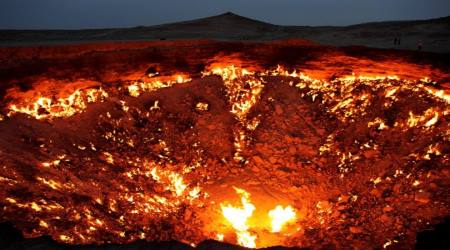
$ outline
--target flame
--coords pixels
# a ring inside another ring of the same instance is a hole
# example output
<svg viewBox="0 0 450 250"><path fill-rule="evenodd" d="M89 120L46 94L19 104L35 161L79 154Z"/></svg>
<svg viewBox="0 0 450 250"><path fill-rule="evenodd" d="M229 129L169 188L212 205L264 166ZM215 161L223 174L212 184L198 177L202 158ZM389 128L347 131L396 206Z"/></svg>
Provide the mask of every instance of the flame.
<svg viewBox="0 0 450 250"><path fill-rule="evenodd" d="M258 129L260 123L264 124L264 116L250 117L249 112L259 101L269 77L278 76L300 91L305 100L317 103L330 115L341 121L348 122L361 117L374 101L379 99L387 107L398 100L407 91L417 91L441 102L449 103L449 95L443 90L436 90L417 82L404 80L394 76L358 76L354 75L328 80L320 80L296 70L290 72L279 66L275 69L258 71L233 65L223 65L202 73L204 76L215 75L222 77L231 112L235 116L241 126L233 130L235 152L234 159L241 161L246 152L246 148L252 145L252 132ZM203 186L191 182L189 172L190 166L176 165L167 155L157 155L165 159L164 163L147 162L143 159L129 160L123 180L140 182L147 181L156 186L155 190L138 187L132 188L121 180L111 193L113 198L105 197L98 198L99 194L93 195L92 203L101 206L109 213L124 213L118 221L105 219L103 222L96 218L94 213L85 208L75 218L81 217L87 221L80 224L84 231L65 231L58 240L74 243L87 243L99 239L90 231L111 230L122 238L131 239L151 237L151 231L142 225L135 226L143 230L138 236L128 236L122 229L140 219L168 217L191 205L203 205L199 200L202 196ZM116 91L98 89L77 90L65 98L39 97L32 101L26 100L9 106L9 116L18 113L24 113L39 120L43 119L64 118L83 112L89 103L100 102ZM222 215L234 230L237 237L237 244L255 249L258 238L258 245L264 244L258 227L249 222L257 207L250 201L250 194L244 190L234 187L235 191L240 197L240 205L220 204ZM49 173L59 171L69 165L70 161L63 161L65 156L57 159L53 158L39 161L40 170L50 172L36 178L36 187L59 192L75 191L74 184ZM274 204L273 209L264 213L261 227L267 235L268 229L273 233L286 232L286 225L295 222L297 215L293 207ZM133 97L138 97L144 93L192 81L187 75L174 75L163 77L155 77L147 81L136 81L125 87L124 92ZM406 113L402 121L398 121L401 127L420 127L431 130L440 126L447 119L448 111L437 108L430 108L422 114ZM323 145L319 149L321 155L334 153L337 158L337 166L342 174L351 170L351 164L361 158L360 152L341 152L336 147L334 134L330 134ZM14 197L5 199L9 206L26 209L41 213L48 212L63 211L66 204L50 203L40 200L30 202ZM108 163L122 169L124 160L123 154L114 151L102 153L101 145L97 145L98 151L93 144L75 145L75 147L87 153L91 149L101 156ZM124 142L131 147L139 147L139 138L120 137L115 130L106 131L105 139ZM444 153L445 146L434 144L421 153L423 159L429 160ZM380 130L395 130L396 124L388 127L386 118L372 118L366 121L368 127L374 127ZM215 107L205 102L198 102L193 108L203 114ZM119 101L123 111L131 113L134 108L132 102ZM51 220L40 220L39 225L44 228L58 228ZM9 185L20 183L20 181L0 176L0 182ZM165 141L159 139L159 147L165 152L173 152ZM157 99L149 110L164 110ZM372 141L362 144L367 148L376 148ZM99 186L87 182L86 186L94 190ZM224 234L216 233L217 240L224 240ZM274 234L273 237L285 237L285 234ZM381 179L376 178L374 184L380 183ZM107 117L112 120L112 115L108 112ZM213 196L212 204L218 198ZM115 231L111 228L118 228L122 231ZM205 174L206 179L212 177ZM108 171L101 166L102 171ZM0 115L0 121L4 118Z"/></svg>
<svg viewBox="0 0 450 250"><path fill-rule="evenodd" d="M253 215L256 208L254 204L251 203L250 198L250 194L245 190L233 187L240 198L241 205L237 206L220 204L223 216L231 225L235 231L237 238L237 243L242 246L250 248L256 248L257 231L250 232L249 220ZM296 218L296 213L292 206L287 206L285 207L278 205L267 213L270 220L271 228L271 233L276 233L281 232L283 226L290 222L294 222ZM265 219L259 218L258 224L254 229L266 228Z"/></svg>
<svg viewBox="0 0 450 250"><path fill-rule="evenodd" d="M440 90L439 90L426 86L425 89L428 93L436 97L441 99L442 100L447 103L450 103L450 94L442 89Z"/></svg>
<svg viewBox="0 0 450 250"><path fill-rule="evenodd" d="M231 205L226 205L221 204L222 212L224 217L232 224L233 228L239 231L244 231L248 230L247 220L252 216L254 209L255 211L255 207L249 200L250 194L244 190L234 187L235 191L241 196L242 207L235 207Z"/></svg>
<svg viewBox="0 0 450 250"><path fill-rule="evenodd" d="M298 88L308 90L306 95L310 96L313 101L320 96L323 103L327 104L329 112L335 115L343 122L353 119L357 115L363 115L372 102L373 96L367 93L355 94L356 86L363 85L372 88L372 90L385 89L384 97L388 100L393 101L397 100L395 94L403 90L410 90L415 91L424 90L429 94L438 99L448 102L448 94L442 90L436 90L423 85L423 79L428 79L424 76L420 82L401 79L395 75L352 75L340 77L330 81L316 79L301 72L294 71L290 72L279 65L276 69L262 71L258 72L250 69L244 68L230 64L215 64L207 71L202 73L203 77L213 75L217 75L221 77L226 87L229 100L232 106L230 111L241 121L244 126L252 127L246 119L247 114L259 99L264 88L264 77L269 76L279 76L293 78L299 82L290 81L290 84ZM381 123L381 129L386 128ZM399 81L402 85L394 84ZM426 125L432 124L434 120ZM435 121L439 117L434 117ZM390 105L387 101L386 106Z"/></svg>
<svg viewBox="0 0 450 250"><path fill-rule="evenodd" d="M202 72L202 76L216 75L220 76L224 82L231 105L231 112L246 126L255 127L246 120L247 114L260 98L263 89L266 76L279 76L293 78L299 82L290 81L292 85L302 89L309 89L307 94L314 101L318 96L322 96L322 102L330 105L329 112L335 114L343 121L351 119L358 114L364 114L365 109L371 104L371 96L366 94L355 95L354 90L357 85L367 85L375 90L385 88L385 98L396 101L395 94L403 90L424 91L431 96L444 102L448 103L450 99L448 93L444 90L438 90L425 84L433 83L427 77L423 77L417 82L402 79L394 75L352 75L341 77L331 81L317 79L295 70L291 72L280 66L272 70L263 70L259 72L230 64L215 64L210 67L208 71ZM34 101L25 100L22 104L9 104L9 116L17 113L27 114L37 119L47 119L69 117L86 109L87 104L102 101L109 96L107 92L101 89L95 89L77 90L67 97L56 99L48 97L39 97ZM130 96L139 97L142 93L193 81L188 75L180 74L156 77L152 73L150 81L137 81L126 87ZM424 127L432 126L439 117L435 114L432 119ZM392 82L401 82L401 85L397 85ZM203 106L198 108L203 110Z"/></svg>
<svg viewBox="0 0 450 250"><path fill-rule="evenodd" d="M188 187L184 182L184 181L183 177L179 174L175 172L169 171L164 171L157 168L159 167L154 167L150 172L150 174L154 180L158 182L162 182L166 184L166 189L171 191L175 193L179 197L183 195ZM191 197L198 197L199 190L198 188L194 188L188 192Z"/></svg>
<svg viewBox="0 0 450 250"><path fill-rule="evenodd" d="M219 241L223 241L224 239L224 234L217 233L216 235L216 239Z"/></svg>
<svg viewBox="0 0 450 250"><path fill-rule="evenodd" d="M237 239L239 244L243 246L251 248L255 248L256 246L255 239L256 241L256 236L249 233L248 230L249 227L247 223L248 220L252 215L256 207L250 202L250 194L244 190L234 187L236 192L241 198L242 207L235 207L231 205L225 205L221 204L222 213L223 215L236 231Z"/></svg>
<svg viewBox="0 0 450 250"><path fill-rule="evenodd" d="M183 179L179 174L175 173L170 173L169 176L169 178L171 182L171 184L177 196L181 196L184 192L187 187L186 183L185 185Z"/></svg>
<svg viewBox="0 0 450 250"><path fill-rule="evenodd" d="M233 65L226 65L221 67L216 67L207 72L203 72L203 76L216 75L220 76L224 82L230 102L232 105L231 112L237 116L240 121L244 121L248 113L258 100L264 87L262 78L257 77L256 72Z"/></svg>
<svg viewBox="0 0 450 250"><path fill-rule="evenodd" d="M256 244L255 242L257 237L256 235L252 235L251 233L247 231L242 231L244 232L237 232L238 241L237 243L242 246L249 248L256 248Z"/></svg>
<svg viewBox="0 0 450 250"><path fill-rule="evenodd" d="M196 109L199 111L207 111L209 108L209 104L204 102L200 102L196 104Z"/></svg>
<svg viewBox="0 0 450 250"><path fill-rule="evenodd" d="M434 108L430 108L425 111L423 115L414 115L413 112L409 112L409 116L407 122L408 127L413 127L421 125L425 127L430 127L434 125L439 121L440 113L439 111Z"/></svg>
<svg viewBox="0 0 450 250"><path fill-rule="evenodd" d="M439 113L437 112L435 112L432 118L426 122L424 126L427 127L433 126L434 125L438 122L439 118Z"/></svg>
<svg viewBox="0 0 450 250"><path fill-rule="evenodd" d="M50 98L44 97L40 97L35 101L27 105L23 106L19 106L15 104L10 105L8 116L10 116L16 113L23 113L31 116L38 120L43 119L48 119L65 117L69 117L81 112L86 108L88 103L93 103L98 101L102 101L108 97L108 93L101 89L97 89L77 90L66 98L60 98L56 100Z"/></svg>
<svg viewBox="0 0 450 250"><path fill-rule="evenodd" d="M152 78L152 81L148 82L144 81L137 81L127 87L130 96L134 97L138 97L139 96L144 92L149 92L154 91L158 89L170 87L176 84L180 84L189 82L192 80L189 76L185 75L172 75L174 76Z"/></svg>
<svg viewBox="0 0 450 250"><path fill-rule="evenodd" d="M269 217L271 218L272 232L279 232L283 229L282 228L286 223L294 221L296 217L296 214L294 210L291 206L288 206L284 208L280 205L277 206L272 210L268 212Z"/></svg>
<svg viewBox="0 0 450 250"><path fill-rule="evenodd" d="M377 117L376 119L375 117L375 120L368 123L368 127L372 127L376 126L378 130L383 130L388 128L388 127L385 123L381 118Z"/></svg>

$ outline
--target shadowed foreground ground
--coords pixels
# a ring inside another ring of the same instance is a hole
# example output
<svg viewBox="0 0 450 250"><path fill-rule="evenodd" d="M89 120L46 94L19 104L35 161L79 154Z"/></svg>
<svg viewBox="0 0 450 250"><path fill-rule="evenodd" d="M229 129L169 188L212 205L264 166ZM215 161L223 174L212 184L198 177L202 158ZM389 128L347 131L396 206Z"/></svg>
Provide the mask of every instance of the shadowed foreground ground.
<svg viewBox="0 0 450 250"><path fill-rule="evenodd" d="M200 244L195 248L185 244L174 242L155 243L145 242L138 242L127 245L114 245L92 246L74 246L64 245L54 241L48 237L42 237L34 239L24 239L21 232L17 230L9 223L0 223L0 248L6 250L28 250L26 249L40 250L125 250L191 250L195 249L200 250L240 250L244 248L216 241L207 241ZM423 231L418 234L415 250L442 250L450 248L450 240L447 236L450 231L450 220L446 219L444 223L437 225L434 230ZM266 250L294 250L300 248L271 247Z"/></svg>

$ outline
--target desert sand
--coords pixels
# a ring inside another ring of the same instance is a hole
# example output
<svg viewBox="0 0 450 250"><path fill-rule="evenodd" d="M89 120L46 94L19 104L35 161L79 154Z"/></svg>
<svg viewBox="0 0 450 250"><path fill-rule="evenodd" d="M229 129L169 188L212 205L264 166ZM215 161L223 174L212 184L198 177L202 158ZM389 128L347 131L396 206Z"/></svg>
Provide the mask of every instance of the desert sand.
<svg viewBox="0 0 450 250"><path fill-rule="evenodd" d="M188 21L146 27L142 26L130 28L81 30L4 30L0 31L0 46L19 46L88 43L98 41L111 41L150 40L199 39L269 41L281 39L303 38L325 45L344 46L359 45L380 48L393 48L411 50L416 50L419 42L423 44L423 51L446 53L450 52L450 17L446 17L429 20L367 23L343 27L326 26L322 27L298 26L284 26L271 24L247 18L231 13L226 13L221 15ZM401 45L393 45L396 37L401 39Z"/></svg>

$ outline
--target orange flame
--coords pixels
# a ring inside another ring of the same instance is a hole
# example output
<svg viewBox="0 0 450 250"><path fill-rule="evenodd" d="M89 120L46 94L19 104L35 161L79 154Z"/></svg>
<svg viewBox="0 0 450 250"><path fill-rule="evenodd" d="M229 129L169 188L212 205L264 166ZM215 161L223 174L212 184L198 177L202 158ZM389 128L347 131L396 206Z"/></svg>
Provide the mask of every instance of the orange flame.
<svg viewBox="0 0 450 250"><path fill-rule="evenodd" d="M282 228L286 223L294 221L296 217L296 214L294 210L291 206L288 206L284 208L280 205L278 205L278 206L269 212L268 214L272 221L271 220L272 228L272 232L279 232L283 229Z"/></svg>
<svg viewBox="0 0 450 250"><path fill-rule="evenodd" d="M88 103L93 103L97 101L103 101L103 99L108 97L108 93L101 89L78 90L73 93L69 96L65 98L61 98L54 100L50 98L42 97L38 98L34 103L33 101L30 105L20 107L14 104L10 106L9 116L16 113L22 113L27 114L39 120L42 119L47 119L73 116L74 114L82 112L86 108Z"/></svg>
<svg viewBox="0 0 450 250"><path fill-rule="evenodd" d="M255 206L249 201L250 194L244 190L234 187L235 191L241 196L241 207L235 207L231 205L225 205L221 204L222 213L223 215L236 231L238 243L243 246L251 248L255 248L256 246L255 242L256 236L251 234L247 231L249 227L247 223L248 219L252 216Z"/></svg>

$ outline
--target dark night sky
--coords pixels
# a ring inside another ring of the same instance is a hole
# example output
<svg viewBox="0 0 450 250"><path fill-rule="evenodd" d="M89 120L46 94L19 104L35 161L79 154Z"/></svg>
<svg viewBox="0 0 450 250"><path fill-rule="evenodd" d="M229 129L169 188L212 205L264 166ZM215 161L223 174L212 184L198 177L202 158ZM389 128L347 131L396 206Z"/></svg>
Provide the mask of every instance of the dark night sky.
<svg viewBox="0 0 450 250"><path fill-rule="evenodd" d="M151 25L192 19L214 15L229 11L245 16L276 24L295 25L346 25L372 21L397 20L426 19L450 15L450 0L0 0L0 29L37 29L41 28L58 29L96 28L105 27L125 27L143 25Z"/></svg>

